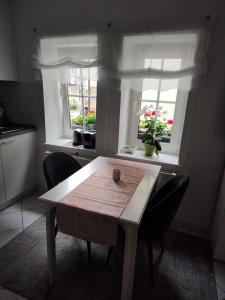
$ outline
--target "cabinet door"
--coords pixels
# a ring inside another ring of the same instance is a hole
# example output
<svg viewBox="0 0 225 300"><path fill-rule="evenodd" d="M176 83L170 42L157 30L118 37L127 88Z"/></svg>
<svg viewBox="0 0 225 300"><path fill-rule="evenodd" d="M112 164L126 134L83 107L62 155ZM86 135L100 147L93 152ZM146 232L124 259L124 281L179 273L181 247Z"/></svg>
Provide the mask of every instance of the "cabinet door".
<svg viewBox="0 0 225 300"><path fill-rule="evenodd" d="M0 205L4 203L5 201L5 195L4 184L4 180L2 167L1 152L1 147L0 149Z"/></svg>
<svg viewBox="0 0 225 300"><path fill-rule="evenodd" d="M3 140L1 148L2 158L3 171L4 175L4 183L5 189L6 201L12 199L22 193L30 189L35 186L36 182L36 165L34 159L34 139L36 133L32 132L22 134L9 138Z"/></svg>
<svg viewBox="0 0 225 300"><path fill-rule="evenodd" d="M16 80L15 63L15 57L13 52L12 41L12 33L11 28L10 13L9 0L1 0L0 3L0 80L5 80L12 81Z"/></svg>

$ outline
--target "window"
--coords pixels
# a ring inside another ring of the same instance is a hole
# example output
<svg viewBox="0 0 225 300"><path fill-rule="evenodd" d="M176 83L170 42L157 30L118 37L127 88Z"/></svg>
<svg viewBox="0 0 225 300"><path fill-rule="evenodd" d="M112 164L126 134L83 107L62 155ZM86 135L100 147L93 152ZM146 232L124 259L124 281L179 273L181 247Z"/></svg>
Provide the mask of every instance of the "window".
<svg viewBox="0 0 225 300"><path fill-rule="evenodd" d="M72 138L74 129L79 128L85 130L96 130L96 112L97 90L97 68L94 64L97 54L97 35L80 35L78 36L55 39L54 45L57 58L55 59L61 63L62 61L62 66L55 70L55 73L58 73L59 89L62 102L63 128L63 134L65 137Z"/></svg>
<svg viewBox="0 0 225 300"><path fill-rule="evenodd" d="M152 33L128 34L111 32L110 37L107 32L71 36L47 37L40 40L40 51L38 59L38 64L42 72L45 112L46 140L51 141L64 137L72 138L74 128L96 129L96 117L100 120L98 146L101 151L114 153L126 145L136 146L143 149L141 135L144 131L143 122L147 119L151 119L153 124L157 129L162 142L162 152L179 154L185 116L188 94L192 86L192 78L205 74L204 45L200 45L196 56L196 48L201 39L204 43L199 31L193 31ZM119 126L119 142L117 138L118 124Z"/></svg>
<svg viewBox="0 0 225 300"><path fill-rule="evenodd" d="M156 136L161 140L162 152L177 154L179 153L182 135L188 96L192 78L185 78L178 72L194 64L197 38L195 33L182 34L126 36L123 41L123 47L122 66L124 70L129 70L122 80L122 87L128 92L122 92L121 101L120 132L120 136L125 137L120 139L120 147L125 145L136 146L140 149L144 148L142 142L142 137L145 131L145 122L149 121L156 130ZM126 130L127 134L121 133L124 128L124 122L126 122ZM175 72L177 76L172 73Z"/></svg>
<svg viewBox="0 0 225 300"><path fill-rule="evenodd" d="M160 140L164 151L171 152L176 152L178 141L175 140L176 136L172 134L174 128L182 128L181 120L179 117L182 109L185 110L186 106L186 102L183 98L183 104L179 111L177 105L177 111L175 110L179 93L178 94L179 83L179 79L173 79L173 81L165 79L143 79L143 92L141 93L140 106L140 114L138 126L138 139L141 139L145 130L145 121L152 122L152 126L156 129L156 135ZM155 68L160 70L175 69L180 69L182 59L166 58L156 59L145 59L145 68ZM149 81L154 81L154 83L149 83ZM155 87L150 89L149 86ZM136 144L139 144L138 140Z"/></svg>
<svg viewBox="0 0 225 300"><path fill-rule="evenodd" d="M69 124L69 130L67 130L68 135L71 136L68 132L74 130L75 128L90 129L96 129L96 109L97 87L97 81L90 78L96 78L96 68L92 68L84 70L78 69L69 69L69 78L68 82L65 87L66 89L65 98L66 96L66 104L68 105L69 117L66 114L66 128ZM82 76L81 72L86 72L85 78L88 79L82 81L78 79Z"/></svg>

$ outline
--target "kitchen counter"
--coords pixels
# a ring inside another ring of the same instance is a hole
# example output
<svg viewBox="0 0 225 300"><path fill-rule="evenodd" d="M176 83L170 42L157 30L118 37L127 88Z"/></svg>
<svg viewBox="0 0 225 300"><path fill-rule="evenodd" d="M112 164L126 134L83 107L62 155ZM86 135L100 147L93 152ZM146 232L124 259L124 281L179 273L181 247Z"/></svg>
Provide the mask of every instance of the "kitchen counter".
<svg viewBox="0 0 225 300"><path fill-rule="evenodd" d="M5 129L7 126L7 130L6 131L2 131L2 133L0 129L0 139L8 138L11 137L22 134L29 132L36 131L36 127L32 125L22 124L18 124L12 123L6 126L5 125ZM4 128L2 127L0 126L0 128Z"/></svg>

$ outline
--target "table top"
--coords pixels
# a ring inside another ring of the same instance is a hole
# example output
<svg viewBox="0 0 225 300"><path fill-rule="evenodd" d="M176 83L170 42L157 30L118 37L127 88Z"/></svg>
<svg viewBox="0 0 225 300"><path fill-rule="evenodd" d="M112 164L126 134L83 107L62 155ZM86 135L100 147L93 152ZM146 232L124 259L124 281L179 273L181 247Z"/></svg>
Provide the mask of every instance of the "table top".
<svg viewBox="0 0 225 300"><path fill-rule="evenodd" d="M138 225L140 222L149 198L160 171L161 167L156 165L149 164L144 176L138 186L135 192L127 205L120 217L120 223L126 222L133 223ZM99 157L95 159L84 167L56 186L41 196L40 195L39 199L52 205L56 205L58 201L68 194L96 171L100 168L104 166L111 158L103 157L99 156Z"/></svg>

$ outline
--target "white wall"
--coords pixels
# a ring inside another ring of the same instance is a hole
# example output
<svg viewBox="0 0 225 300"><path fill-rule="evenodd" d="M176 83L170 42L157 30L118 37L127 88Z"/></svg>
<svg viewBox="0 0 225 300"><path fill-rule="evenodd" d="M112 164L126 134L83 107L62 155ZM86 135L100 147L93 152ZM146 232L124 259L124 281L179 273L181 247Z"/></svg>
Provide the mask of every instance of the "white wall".
<svg viewBox="0 0 225 300"><path fill-rule="evenodd" d="M57 76L55 72L51 70L45 70L42 72L43 84L44 107L45 111L45 130L46 142L48 142L53 141L57 139L62 138L63 132L63 123L62 102L59 93Z"/></svg>
<svg viewBox="0 0 225 300"><path fill-rule="evenodd" d="M0 80L16 80L16 74L14 66L14 53L12 45L12 34L10 24L11 26L10 9L9 0L1 0L0 3L0 67L1 65L0 72Z"/></svg>
<svg viewBox="0 0 225 300"><path fill-rule="evenodd" d="M188 105L195 107L191 123L189 145L185 145L188 149L188 159L185 165L179 168L179 172L187 172L191 178L190 187L177 216L181 220L209 229L216 201L220 179L222 172L225 154L224 123L223 119L224 113L225 43L224 39L225 27L225 7L222 0L188 0L175 0L171 1L159 0L113 0L109 1L99 0L69 0L65 1L59 0L22 0L18 1L14 0L14 9L17 52L19 71L19 77L21 81L29 82L33 76L31 64L31 55L35 38L40 34L69 33L78 32L82 30L106 29L110 21L114 29L133 30L164 29L183 28L192 26L205 24L206 15L216 16L209 53L209 69L206 83L198 92L194 102ZM108 143L115 143L118 133L118 114L119 100L108 102L102 106L102 111L108 112L111 106L117 115L111 116L109 126L114 133L112 139ZM107 136L107 127L102 126L98 128L98 140L102 136ZM102 146L107 148L104 141ZM114 145L107 146L112 149ZM33 28L38 30L34 33ZM30 98L32 102L32 92Z"/></svg>

